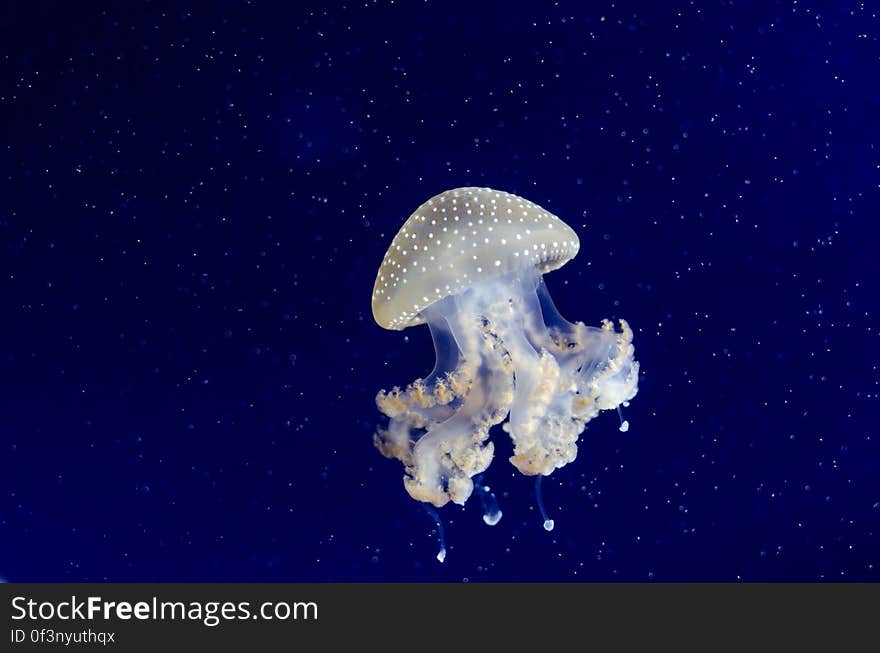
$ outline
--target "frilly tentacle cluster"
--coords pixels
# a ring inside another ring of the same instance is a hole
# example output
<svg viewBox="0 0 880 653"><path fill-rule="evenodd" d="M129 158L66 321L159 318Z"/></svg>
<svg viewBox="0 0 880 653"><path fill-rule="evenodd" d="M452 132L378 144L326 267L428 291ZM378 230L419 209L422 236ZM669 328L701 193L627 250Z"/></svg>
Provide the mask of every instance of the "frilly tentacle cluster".
<svg viewBox="0 0 880 653"><path fill-rule="evenodd" d="M625 320L619 320L619 331L606 319L599 328L564 321L556 312L540 277L508 275L477 284L465 293L439 302L424 312L438 350L438 360L454 361L448 369L436 368L426 380L417 380L405 388L377 394L377 408L390 419L387 427L376 433L375 444L386 457L399 459L405 466L404 484L411 497L440 507L450 501L463 505L473 491L472 477L486 470L495 451L488 439L490 429L508 418L503 427L514 443L513 465L524 475L546 475L576 459L577 441L587 422L601 411L614 409L632 399L637 393L639 364L633 358L632 332Z"/></svg>

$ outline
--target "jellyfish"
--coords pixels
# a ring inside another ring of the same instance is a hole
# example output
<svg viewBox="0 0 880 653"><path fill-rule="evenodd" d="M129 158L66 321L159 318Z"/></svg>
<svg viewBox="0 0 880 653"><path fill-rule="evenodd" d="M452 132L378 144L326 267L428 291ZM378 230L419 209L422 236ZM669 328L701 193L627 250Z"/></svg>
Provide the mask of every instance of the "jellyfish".
<svg viewBox="0 0 880 653"><path fill-rule="evenodd" d="M556 309L543 278L576 256L580 241L573 229L547 210L519 196L489 188L466 187L445 191L422 204L407 220L395 236L379 268L372 296L372 312L377 325L393 331L427 323L437 355L432 372L406 386L378 392L375 403L388 420L373 437L380 453L403 463L405 489L413 499L438 508L450 502L463 506L475 490L474 477L486 471L493 458L492 427L500 424L513 443L512 465L522 474L537 477L536 490L545 528L552 529L553 521L547 517L540 494L540 478L576 460L578 439L587 423L602 411L619 410L637 394L639 364L634 360L633 333L626 321L603 321L598 328L565 320ZM477 491L484 506L484 521L491 525L501 518L497 503L478 477ZM620 430L629 428L621 413Z"/></svg>

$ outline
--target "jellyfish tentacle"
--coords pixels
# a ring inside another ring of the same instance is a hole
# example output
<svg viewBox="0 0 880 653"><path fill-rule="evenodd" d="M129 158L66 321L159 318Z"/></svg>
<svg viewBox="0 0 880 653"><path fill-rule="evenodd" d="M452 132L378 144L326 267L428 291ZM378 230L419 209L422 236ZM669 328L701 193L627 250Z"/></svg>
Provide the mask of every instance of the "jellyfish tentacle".
<svg viewBox="0 0 880 653"><path fill-rule="evenodd" d="M578 392L578 399L576 403L576 414L586 422L602 410L613 410L631 400L637 394L639 363L634 360L633 334L627 322L619 319L620 332L616 331L612 323L608 320L603 321L602 329L593 329L601 339L602 346L593 348L600 351L601 355L595 356L583 364L577 380Z"/></svg>
<svg viewBox="0 0 880 653"><path fill-rule="evenodd" d="M436 509L429 505L423 504L427 513L434 523L437 534L438 546L438 551L436 555L437 562L444 563L447 553L445 531L442 519Z"/></svg>
<svg viewBox="0 0 880 653"><path fill-rule="evenodd" d="M549 532L553 530L555 525L555 521L549 518L543 499L542 482L543 476L539 474L536 478L535 487L535 496L536 500L542 520L542 524L544 529Z"/></svg>
<svg viewBox="0 0 880 653"><path fill-rule="evenodd" d="M514 368L515 392L509 419L504 428L510 435L515 444L514 456L509 460L524 474L549 473L573 460L576 455L576 439L580 431L571 418L570 398L573 385L557 359L543 345L550 343L543 323L537 295L538 276L535 272L502 280L506 300L492 304L486 309L490 322L510 353Z"/></svg>
<svg viewBox="0 0 880 653"><path fill-rule="evenodd" d="M556 359L544 348L537 352L527 338L524 325L515 302L493 307L492 319L499 336L510 352L514 368L515 390L508 423L504 426L514 442L515 450L511 461L522 473L533 474L551 470L574 459L576 449L571 439L560 435L565 429L548 428L548 415L559 391L560 369Z"/></svg>
<svg viewBox="0 0 880 653"><path fill-rule="evenodd" d="M412 444L429 428L450 418L455 412L457 405L467 393L474 375L474 365L465 359L443 314L438 312L429 323L436 352L436 360L432 372L424 379L417 379L402 390L395 386L390 392L381 391L375 396L378 409L389 418L388 428L378 430L374 437L374 444L385 457L400 459L407 467L412 464Z"/></svg>
<svg viewBox="0 0 880 653"><path fill-rule="evenodd" d="M483 516L483 520L486 525L493 526L497 525L500 521L503 515L498 502L497 498L489 486L483 483L480 475L475 478L475 489L480 500Z"/></svg>
<svg viewBox="0 0 880 653"><path fill-rule="evenodd" d="M505 419L512 392L512 375L509 359L497 340L484 328L478 315L458 302L441 302L426 313L426 318L431 324L441 319L445 320L458 350L459 365L455 373L448 374L441 387L447 388L456 400L452 405L453 411L442 419L433 419L423 411L410 409L393 417L387 433L377 433L377 442L382 450L403 461L406 467L405 486L412 497L439 507L450 501L463 504L474 490L471 477L485 470L493 458L494 446L486 443L490 427ZM393 432L391 426L402 418L407 424Z"/></svg>

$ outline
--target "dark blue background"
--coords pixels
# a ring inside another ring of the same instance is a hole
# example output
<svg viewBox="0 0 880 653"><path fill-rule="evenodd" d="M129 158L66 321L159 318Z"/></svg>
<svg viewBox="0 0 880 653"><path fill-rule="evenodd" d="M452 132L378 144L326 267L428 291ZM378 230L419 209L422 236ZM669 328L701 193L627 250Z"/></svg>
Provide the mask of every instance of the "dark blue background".
<svg viewBox="0 0 880 653"><path fill-rule="evenodd" d="M442 580L735 579L847 580L880 578L880 478L877 256L880 211L880 9L872 2L374 2L304 6L263 1L206 4L17 2L0 9L0 166L0 575L12 580ZM403 491L400 464L383 459L372 446L376 391L424 375L434 360L426 328L386 333L372 322L369 302L375 273L394 232L417 205L437 192L461 185L485 185L521 194L555 212L579 231L582 253L546 280L564 316L595 324L606 316L630 320L643 373L639 393L627 413L633 427L622 435L612 414L589 423L577 461L545 480L545 499L558 528L543 532L528 479L514 473L503 433L486 480L498 494L505 516L495 529L483 525L478 503L442 509L451 548L445 566L436 563L432 521Z"/></svg>

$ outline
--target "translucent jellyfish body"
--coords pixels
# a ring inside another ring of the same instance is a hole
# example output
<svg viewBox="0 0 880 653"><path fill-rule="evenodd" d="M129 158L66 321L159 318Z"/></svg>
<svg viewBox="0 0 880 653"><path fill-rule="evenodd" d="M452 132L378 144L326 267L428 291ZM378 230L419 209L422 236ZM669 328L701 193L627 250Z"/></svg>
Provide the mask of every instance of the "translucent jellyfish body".
<svg viewBox="0 0 880 653"><path fill-rule="evenodd" d="M636 396L639 364L633 358L632 332L627 323L604 321L599 328L568 322L556 311L542 275L561 266L576 255L580 244L574 231L557 217L521 197L487 188L458 188L437 195L417 209L396 235L380 267L372 298L373 315L380 326L397 330L427 322L437 354L431 374L404 387L378 393L377 408L389 418L387 427L378 430L374 443L386 457L399 459L405 466L404 485L412 498L440 507L451 501L463 505L474 491L473 477L487 469L494 455L489 429L500 423L515 445L510 462L523 474L545 476L576 459L578 439L586 424L601 411L616 409Z"/></svg>

